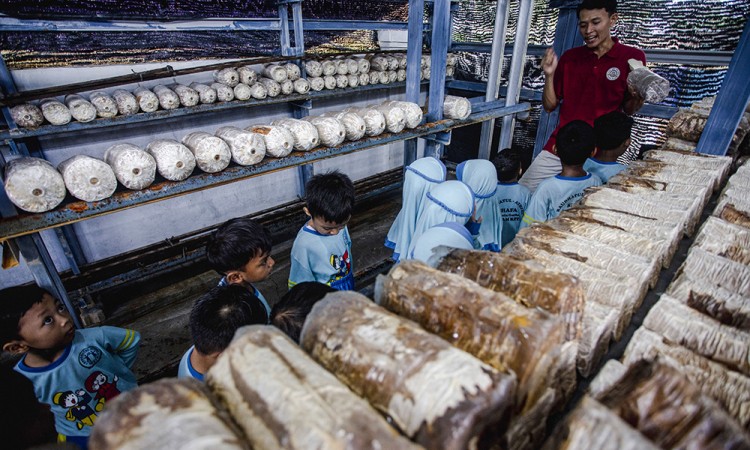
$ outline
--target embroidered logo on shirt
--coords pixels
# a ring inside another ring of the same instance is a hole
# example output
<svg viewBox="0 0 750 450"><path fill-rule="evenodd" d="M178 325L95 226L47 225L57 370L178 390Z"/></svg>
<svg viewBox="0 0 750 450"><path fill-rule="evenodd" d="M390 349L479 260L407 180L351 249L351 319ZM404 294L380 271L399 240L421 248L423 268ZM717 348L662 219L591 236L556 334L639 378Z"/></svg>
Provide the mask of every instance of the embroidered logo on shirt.
<svg viewBox="0 0 750 450"><path fill-rule="evenodd" d="M620 72L619 68L615 67L611 67L606 73L606 76L608 80L613 81L617 80L620 76Z"/></svg>
<svg viewBox="0 0 750 450"><path fill-rule="evenodd" d="M98 363L102 356L101 350L95 347L87 347L80 352L78 357L79 363L83 366L87 368L91 368Z"/></svg>

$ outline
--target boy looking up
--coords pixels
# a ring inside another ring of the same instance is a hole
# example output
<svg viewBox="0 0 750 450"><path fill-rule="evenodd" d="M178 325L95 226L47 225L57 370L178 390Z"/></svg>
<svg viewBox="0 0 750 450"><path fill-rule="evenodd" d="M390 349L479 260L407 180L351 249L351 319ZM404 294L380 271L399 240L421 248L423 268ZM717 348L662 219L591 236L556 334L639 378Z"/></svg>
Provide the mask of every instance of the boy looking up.
<svg viewBox="0 0 750 450"><path fill-rule="evenodd" d="M140 334L132 330L106 326L76 330L64 305L47 291L36 286L24 286L0 290L0 338L3 350L22 357L14 369L32 381L36 396L41 402L49 405L55 417L55 424L58 435L58 442L70 442L86 448L88 437L98 415L107 402L122 392L137 387L136 379L131 370L140 343Z"/></svg>
<svg viewBox="0 0 750 450"><path fill-rule="evenodd" d="M519 152L507 148L501 151L492 161L497 171L498 183L495 200L503 219L501 247L513 240L520 227L521 222L531 196L531 193L528 188L517 182L521 172L521 161Z"/></svg>
<svg viewBox="0 0 750 450"><path fill-rule="evenodd" d="M268 323L268 317L265 308L258 298L244 287L238 284L216 286L197 300L192 308L189 321L189 326L194 345L186 351L181 360L178 371L178 378L186 378L191 377L201 381L208 369L214 365L219 355L224 351L231 341L237 329L245 325L260 324L264 325Z"/></svg>
<svg viewBox="0 0 750 450"><path fill-rule="evenodd" d="M634 122L632 118L619 111L614 111L597 118L594 122L594 130L597 149L595 155L587 159L583 167L588 172L596 175L605 183L612 177L624 169L625 165L617 162L618 158L625 153L631 143L631 131Z"/></svg>
<svg viewBox="0 0 750 450"><path fill-rule="evenodd" d="M562 164L562 169L561 173L542 182L532 196L523 219L522 227L528 226L535 221L546 221L558 216L560 212L569 208L579 201L583 197L585 188L602 185L601 180L596 176L586 172L583 168L586 159L594 154L595 142L593 128L583 121L572 121L562 128L558 134L555 150Z"/></svg>
<svg viewBox="0 0 750 450"><path fill-rule="evenodd" d="M265 298L253 284L264 280L271 274L275 261L270 255L272 244L270 236L262 225L247 217L240 217L228 221L221 225L212 236L207 244L206 251L208 261L212 268L224 276L218 285L239 285L244 287L255 295L262 303L266 312L266 324L270 315L271 309L269 304Z"/></svg>
<svg viewBox="0 0 750 450"><path fill-rule="evenodd" d="M349 177L337 171L333 171L314 176L307 182L305 199L306 205L303 209L309 219L299 232L293 244L291 255L291 265L288 285L290 289L299 283L306 281L316 281L340 290L353 290L354 286L351 241L347 227L353 210L355 197L353 184Z"/></svg>

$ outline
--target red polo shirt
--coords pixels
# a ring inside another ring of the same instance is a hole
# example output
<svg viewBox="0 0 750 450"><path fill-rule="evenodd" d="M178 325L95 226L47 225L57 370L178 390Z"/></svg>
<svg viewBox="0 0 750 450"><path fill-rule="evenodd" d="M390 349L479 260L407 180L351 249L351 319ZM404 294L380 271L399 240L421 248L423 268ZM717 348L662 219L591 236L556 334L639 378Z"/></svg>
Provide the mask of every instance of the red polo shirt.
<svg viewBox="0 0 750 450"><path fill-rule="evenodd" d="M563 54L559 60L554 77L554 86L556 95L561 102L558 125L543 149L551 151L556 139L557 133L561 127L573 120L583 120L593 126L594 120L601 115L617 110L622 111L622 106L627 90L627 77L629 72L628 59L639 59L645 66L646 60L644 52L639 49L622 44L614 37L614 46L600 58L590 49L584 45L570 49Z"/></svg>

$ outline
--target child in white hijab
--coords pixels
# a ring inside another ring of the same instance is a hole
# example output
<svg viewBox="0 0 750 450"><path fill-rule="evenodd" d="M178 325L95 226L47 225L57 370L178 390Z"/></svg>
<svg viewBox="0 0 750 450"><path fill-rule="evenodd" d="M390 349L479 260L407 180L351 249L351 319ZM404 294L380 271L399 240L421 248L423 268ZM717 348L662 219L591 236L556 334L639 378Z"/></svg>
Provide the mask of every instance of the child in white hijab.
<svg viewBox="0 0 750 450"><path fill-rule="evenodd" d="M478 239L481 249L499 252L502 246L502 234L503 220L499 208L493 198L496 192L498 180L496 168L490 161L481 159L463 161L457 166L456 173L457 179L467 184L474 194L476 205L476 215L482 218L482 225L479 231Z"/></svg>
<svg viewBox="0 0 750 450"><path fill-rule="evenodd" d="M473 239L466 227L462 224L455 222L445 222L429 229L423 233L415 242L413 252L409 255L409 259L416 259L428 263L433 253L433 249L439 246L444 246L469 250L473 249Z"/></svg>

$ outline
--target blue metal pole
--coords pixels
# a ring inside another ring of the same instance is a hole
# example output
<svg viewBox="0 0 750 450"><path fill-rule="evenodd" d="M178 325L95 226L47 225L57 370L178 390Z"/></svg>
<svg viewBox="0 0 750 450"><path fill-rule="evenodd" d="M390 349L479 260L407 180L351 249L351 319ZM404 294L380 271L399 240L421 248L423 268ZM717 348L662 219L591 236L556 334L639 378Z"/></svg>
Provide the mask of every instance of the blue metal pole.
<svg viewBox="0 0 750 450"><path fill-rule="evenodd" d="M578 30L578 18L576 10L577 2L568 2L560 7L557 27L553 47L558 56L560 56L567 50L583 43ZM544 145L551 135L557 125L559 117L559 108L549 114L543 108L541 115L537 132L533 156L536 157L542 150Z"/></svg>
<svg viewBox="0 0 750 450"><path fill-rule="evenodd" d="M716 155L726 155L732 139L750 99L750 40L750 20L745 25L743 33L735 52L707 122L695 151L700 153Z"/></svg>
<svg viewBox="0 0 750 450"><path fill-rule="evenodd" d="M498 0L495 18L493 37L488 79L485 97L485 101L492 101L498 98L500 84L500 80L502 75L509 8L509 4L508 0ZM480 142L478 153L478 158L483 159L489 159L495 121L491 120L482 123Z"/></svg>
<svg viewBox="0 0 750 450"><path fill-rule="evenodd" d="M429 98L427 122L435 122L443 119L443 107L445 92L445 69L447 58L447 52L450 42L450 0L435 0L434 6L431 41L431 64ZM438 158L442 156L443 143L433 140L426 141L425 155L433 156Z"/></svg>
<svg viewBox="0 0 750 450"><path fill-rule="evenodd" d="M421 73L421 61L423 41L424 19L424 0L410 0L408 14L407 54L406 81L406 96L405 100L411 102L419 104L420 100L421 85L420 81ZM417 139L404 140L404 168L417 159L417 151L418 143Z"/></svg>

